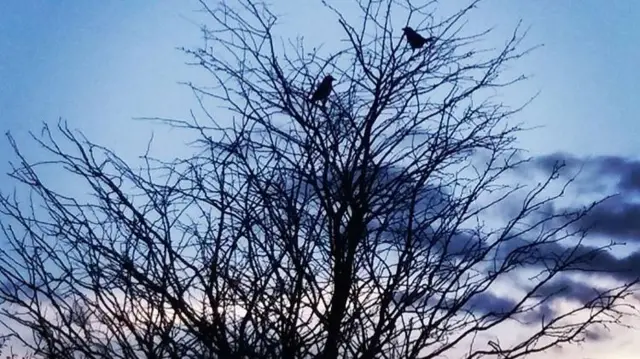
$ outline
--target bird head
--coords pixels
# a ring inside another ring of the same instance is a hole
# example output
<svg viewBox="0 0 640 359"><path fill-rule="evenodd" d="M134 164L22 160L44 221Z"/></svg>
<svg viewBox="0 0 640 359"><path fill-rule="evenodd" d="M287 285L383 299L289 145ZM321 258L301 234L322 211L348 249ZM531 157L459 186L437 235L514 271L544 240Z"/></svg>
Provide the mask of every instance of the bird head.
<svg viewBox="0 0 640 359"><path fill-rule="evenodd" d="M331 82L335 80L335 78L334 78L330 75L328 75L324 78L328 81Z"/></svg>
<svg viewBox="0 0 640 359"><path fill-rule="evenodd" d="M407 27L402 28L403 32L406 34L408 32L414 32L414 30L410 27L407 26Z"/></svg>

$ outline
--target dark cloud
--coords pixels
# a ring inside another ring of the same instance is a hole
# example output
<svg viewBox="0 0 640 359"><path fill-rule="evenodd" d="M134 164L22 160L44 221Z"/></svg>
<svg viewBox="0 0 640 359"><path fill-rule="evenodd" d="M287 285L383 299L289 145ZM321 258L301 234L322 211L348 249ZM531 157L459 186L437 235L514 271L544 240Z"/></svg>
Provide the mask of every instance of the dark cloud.
<svg viewBox="0 0 640 359"><path fill-rule="evenodd" d="M535 295L541 299L550 296L554 298L563 298L569 300L576 301L583 305L599 297L601 295L595 287L587 283L576 281L564 276L558 278L536 290ZM535 325L539 325L540 321L548 322L558 314L548 303L543 303L538 311L534 312L528 313L528 324ZM584 334L586 340L593 341L601 341L611 338L606 331L596 326L591 326L585 330Z"/></svg>
<svg viewBox="0 0 640 359"><path fill-rule="evenodd" d="M565 163L566 167L565 175L575 174L578 170L582 170L577 179L579 192L599 192L603 195L616 194L596 206L581 220L575 223L575 228L589 228L592 233L607 237L613 240L619 240L640 241L640 204L636 198L640 193L640 161L616 156L600 156L588 158L581 158L561 153L538 157L533 163L540 169L546 171L550 171L557 162ZM603 191L602 184L607 183L613 186L608 193Z"/></svg>
<svg viewBox="0 0 640 359"><path fill-rule="evenodd" d="M597 255L593 256L590 261L576 266L583 268L609 274L615 278L625 281L634 281L640 278L640 250L621 258L617 258L608 252L600 251Z"/></svg>
<svg viewBox="0 0 640 359"><path fill-rule="evenodd" d="M613 239L621 239L633 241L640 241L640 203L631 202L624 196L615 196L604 201L595 207L582 219L575 224L588 229L593 233L612 238Z"/></svg>
<svg viewBox="0 0 640 359"><path fill-rule="evenodd" d="M462 309L480 315L486 315L499 318L509 313L517 304L514 300L507 298L498 296L491 292L486 291L473 294L465 304ZM439 298L433 296L426 298L419 298L411 302L411 305L415 307L434 307L439 306L442 310L446 310L458 304L463 299L449 300L439 304ZM396 293L395 297L397 304L408 297L403 293Z"/></svg>
<svg viewBox="0 0 640 359"><path fill-rule="evenodd" d="M585 333L585 338L590 341L596 341L600 342L611 339L611 337L610 333L606 328L592 327L593 328L586 329L584 335Z"/></svg>
<svg viewBox="0 0 640 359"><path fill-rule="evenodd" d="M496 295L495 293L488 291L484 291L472 295L462 308L462 310L470 312L480 316L484 316L497 319L507 316L513 317L531 325L539 325L543 319L546 323L555 316L555 312L546 302L532 308L524 306L517 309L513 314L509 314L517 306L518 302L511 298ZM417 307L425 307L434 308L438 305L441 310L448 310L453 306L459 304L460 299L447 301L444 303L439 303L439 299L435 297L422 298L412 301L412 306ZM402 293L396 293L395 298L397 304L407 297Z"/></svg>
<svg viewBox="0 0 640 359"><path fill-rule="evenodd" d="M555 268L557 264L565 264L561 271L585 272L595 274L606 275L623 282L636 281L640 276L640 251L631 252L622 257L613 255L610 247L594 246L579 244L571 246L565 245L558 242L540 241L530 241L520 238L516 238L502 243L495 252L493 270L497 270L506 262L517 263L524 267L543 270ZM584 288L577 285L573 286L573 292L558 293L559 295L572 299L579 299L577 294L584 294L585 288L592 288L586 283ZM572 286L569 282L563 283Z"/></svg>
<svg viewBox="0 0 640 359"><path fill-rule="evenodd" d="M538 247L537 252L539 260L531 262L534 266L548 263L547 259L554 261L561 258L565 263L569 263L568 270L602 274L606 274L622 281L633 281L640 278L640 251L633 252L623 257L616 257L606 248L583 245L579 245L572 247L565 247L555 243L550 243Z"/></svg>
<svg viewBox="0 0 640 359"><path fill-rule="evenodd" d="M490 292L483 292L474 296L467 302L466 309L467 309L475 313L494 316L501 317L509 313L517 304L514 300L507 298L498 296Z"/></svg>
<svg viewBox="0 0 640 359"><path fill-rule="evenodd" d="M42 303L47 303L51 300L51 295L59 297L63 296L63 292L57 293L55 292L61 288L52 288L46 284L43 280L37 280L35 285L27 285L28 281L21 282L20 278L12 280L4 278L6 280L0 280L0 306L14 304L15 301L28 301L35 296L38 295Z"/></svg>
<svg viewBox="0 0 640 359"><path fill-rule="evenodd" d="M498 266L506 262L519 263L521 268L546 270L555 266L558 262L572 264L561 269L562 273L535 292L538 300L551 295L552 301L544 301L533 308L523 308L513 316L525 323L539 326L541 321L547 323L556 317L558 309L552 300L567 300L585 305L600 295L589 280L577 280L564 275L577 272L609 276L622 282L630 282L640 279L640 251L631 252L624 256L617 256L605 248L598 247L588 239L581 244L570 246L565 243L548 241L541 243L532 242L524 238L514 238L503 243L493 253L483 253L489 243L470 231L456 231L451 235L446 229L440 232L431 227L419 234L425 239L423 244L430 244L435 250L432 254L437 257L444 252L454 257L485 256ZM607 199L567 230L589 227L591 233L617 240L622 239L640 242L640 203L633 203L633 197L640 194L640 161L611 156L602 156L585 159L565 154L555 154L536 158L532 163L540 173L551 171L560 162L566 166L561 173L566 178L582 170L576 182L581 186L577 191L584 190L596 194L608 195L604 190L613 188L623 194ZM498 318L505 315L515 307L516 300L486 291L474 295L463 308L478 315L486 315ZM436 188L430 188L431 193L417 206L425 212L441 210L428 206L431 201L445 206L453 199ZM563 208L557 203L549 202L540 212L544 218L566 212L573 213L575 209ZM600 341L607 338L606 333L600 330L591 329L584 333L588 341ZM407 210L399 208L395 216L399 232L406 228ZM438 303L435 297L425 298L414 298L413 305L435 307ZM534 290L523 282L513 284L529 290ZM398 293L395 300L401 301L405 295ZM503 212L505 218L509 220L509 213ZM454 303L448 302L442 309Z"/></svg>
<svg viewBox="0 0 640 359"><path fill-rule="evenodd" d="M583 180L594 185L604 180L609 180L613 182L619 192L627 192L640 193L640 161L638 160L615 156L598 156L581 158L565 153L556 153L538 157L532 162L537 168L546 172L552 170L556 164L564 164L563 174L567 175L571 174L575 174L578 170L582 170Z"/></svg>
<svg viewBox="0 0 640 359"><path fill-rule="evenodd" d="M541 303L536 307L530 310L525 311L519 318L525 324L529 325L538 326L542 323L547 323L555 317L556 312L549 303Z"/></svg>
<svg viewBox="0 0 640 359"><path fill-rule="evenodd" d="M408 228L411 224L414 239L417 246L432 248L431 254L435 256L441 255L450 258L475 256L486 247L485 238L481 238L473 231L469 229L458 228L455 223L453 210L460 207L459 200L448 190L446 184L438 185L438 181L434 179L430 184L416 186L417 179L396 167L388 166L379 169L379 173L372 187L376 194L377 202L372 204L372 211L379 214L371 220L368 226L369 232L381 235L383 241L390 243L405 243Z"/></svg>
<svg viewBox="0 0 640 359"><path fill-rule="evenodd" d="M437 242L439 247L449 255L468 258L474 258L483 254L487 247L485 239L478 236L471 230L459 230L449 239L442 238Z"/></svg>
<svg viewBox="0 0 640 359"><path fill-rule="evenodd" d="M614 195L598 204L583 217L572 225L572 229L588 229L590 234L594 234L614 242L620 242L624 241L640 243L640 176L640 160L616 156L577 157L566 153L555 153L549 155L538 157L531 162L537 169L547 173L559 163L566 165L561 174L567 177L580 172L576 180L578 184L578 195L585 192L598 193L602 195ZM596 270L609 271L617 278L625 280L632 280L640 276L640 252L631 253L623 258L618 258L606 252L600 252L593 260L589 261L588 266ZM609 185L608 191L603 191L603 183ZM554 213L559 213L564 209L555 209ZM578 252L583 251L590 247L580 248Z"/></svg>
<svg viewBox="0 0 640 359"><path fill-rule="evenodd" d="M591 285L581 282L575 281L566 277L559 277L559 278L541 287L535 292L536 296L540 297L555 296L553 297L561 296L569 300L574 300L584 304L598 297L599 293Z"/></svg>
<svg viewBox="0 0 640 359"><path fill-rule="evenodd" d="M624 194L607 199L573 225L573 229L588 228L592 234L608 237L616 242L620 239L640 241L640 203L634 203L632 197L640 192L640 162L612 156L603 156L583 159L565 154L555 154L538 158L532 162L540 170L549 171L558 163L563 163L567 166L563 172L567 177L582 169L580 178L591 190L603 188L588 183L605 183L612 184ZM640 276L640 251L629 253L625 256L616 256L606 249L595 246L588 240L576 246L569 246L556 242L534 243L522 238L515 238L501 244L494 254L487 254L490 258L494 259L497 267L506 261L516 262L526 267L540 269L553 268L558 261L572 264L562 270L607 275L623 282L636 281ZM460 231L451 236L447 236L429 229L423 235L430 244L436 244L435 248L446 249L449 255L468 256L470 252L479 254L486 249L487 243L480 239L471 232ZM598 295L590 283L572 280L563 277L554 281L539 290L538 295L554 294L554 298L575 301L585 304ZM487 293L481 293L471 300L467 309L484 314L492 313L500 314L514 305L513 301ZM553 308L545 303L533 310L522 314L528 321L539 322L543 318L550 320L554 314ZM544 209L543 216L556 215L565 211L572 212L577 209L558 208L557 204L549 203ZM446 195L437 199L446 203ZM597 339L599 333L592 333L593 339Z"/></svg>
<svg viewBox="0 0 640 359"><path fill-rule="evenodd" d="M624 282L631 282L640 278L640 252L635 252L625 257L620 258L613 255L606 249L581 245L573 247L566 247L556 243L540 243L533 246L527 246L527 241L518 240L500 250L497 257L499 261L513 258L514 252L523 257L522 263L530 268L548 269L558 262L569 263L552 281L535 290L533 299L541 302L534 307L519 308L513 316L529 325L539 325L543 320L546 324L557 316L557 309L553 304L552 300L567 300L577 302L583 305L588 303L601 295L589 281L579 281L572 279L565 275L570 273L605 274ZM462 309L467 310L476 314L499 318L508 314L516 305L516 300L506 297L502 297L488 291L484 291L473 295ZM441 309L445 310L456 303L449 301L439 305L437 296L412 298L411 302L414 307L433 307L440 305ZM587 339L592 340L600 340L605 337L603 332L590 332ZM408 297L402 293L396 293L395 297L397 303ZM530 291L534 290L533 285L522 285L521 288ZM518 287L521 283L513 283Z"/></svg>
<svg viewBox="0 0 640 359"><path fill-rule="evenodd" d="M506 261L515 262L527 267L540 269L551 268L558 262L573 262L565 270L605 274L623 282L633 281L640 278L640 252L634 252L622 257L615 256L609 251L593 246L587 241L577 246L569 247L556 242L533 243L521 238L506 241L494 253L484 254L488 244L485 238L469 230L457 230L435 222L432 226L416 230L414 235L420 239L420 245L430 245L433 257L440 258L444 253L454 261L463 256L465 261L481 256L493 259L498 267ZM615 239L640 240L640 203L634 203L632 197L640 193L640 161L611 156L583 158L560 153L535 158L531 163L539 173L547 173L560 163L566 165L561 173L567 178L581 170L577 181L583 190L599 194L609 184L622 193L603 202L575 224L573 229L589 227L592 233ZM373 186L386 203L385 223L373 222L370 228L383 232L389 242L396 242L404 240L409 219L409 209L406 205L414 187L414 180L401 170L389 167L381 170L377 182ZM456 201L455 196L435 184L421 188L414 213L414 223L426 223L430 216L442 216L447 207ZM541 288L536 294L541 295L553 294L555 298L586 303L598 295L590 284L561 277ZM513 300L501 297L489 292L475 294L466 305L466 309L478 314L500 316L511 310L515 304ZM544 303L534 309L518 315L528 321L539 323L541 319L550 320L555 314L550 304ZM571 208L558 208L558 204L549 202L541 211L541 216L557 215L565 211L574 212ZM421 306L438 304L434 298L422 299L414 298L413 305ZM590 333L591 339L599 339L600 333ZM388 186L394 181L401 181L401 186ZM402 300L403 294L398 292L395 300ZM508 213L503 214L509 219Z"/></svg>

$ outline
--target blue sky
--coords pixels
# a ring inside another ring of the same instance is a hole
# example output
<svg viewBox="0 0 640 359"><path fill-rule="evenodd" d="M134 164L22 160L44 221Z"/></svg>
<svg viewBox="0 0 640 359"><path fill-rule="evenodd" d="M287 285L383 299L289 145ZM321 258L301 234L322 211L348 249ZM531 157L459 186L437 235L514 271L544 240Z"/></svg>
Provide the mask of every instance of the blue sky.
<svg viewBox="0 0 640 359"><path fill-rule="evenodd" d="M199 44L197 4L192 1L116 1L108 2L3 0L0 7L0 128L19 134L27 130L37 130L42 121L54 121L59 117L63 117L98 141L103 137L108 142L135 142L135 136L148 137L149 129L146 124L132 123L131 118L138 116L184 116L193 103L190 93L176 82L198 79L195 70L183 65L186 58L175 47ZM539 154L562 150L588 155L605 154L635 155L640 148L640 142L634 139L640 132L640 123L634 118L640 106L636 98L640 74L636 69L640 54L637 20L640 16L640 3L631 1L611 2L577 2L488 0L480 9L474 21L481 25L497 27L496 38L504 37L520 17L532 28L526 43L546 45L518 63L518 70L535 75L518 94L505 94L505 99L519 101L541 89L541 96L518 118L528 124L547 126L522 137L523 146ZM321 24L323 19L313 6L287 0L280 3L286 25L303 33L308 40L322 40L323 33L313 32L313 27ZM123 126L133 130L122 133Z"/></svg>
<svg viewBox="0 0 640 359"><path fill-rule="evenodd" d="M180 16L181 11L188 16L191 8L173 3L116 1L112 2L56 1L10 1L0 3L0 40L3 50L0 54L0 126L3 131L10 130L20 137L29 130L39 130L42 122L55 122L58 116L68 120L72 126L84 130L90 138L129 146L149 136L148 125L131 121L132 117L151 115L179 116L189 112L191 95L176 83L186 79L189 68L182 65L185 59L174 47L183 45L190 46L199 40L198 27ZM4 140L0 147L4 153L7 145Z"/></svg>
<svg viewBox="0 0 640 359"><path fill-rule="evenodd" d="M23 143L27 131L38 131L43 121L54 123L61 116L98 143L113 148L126 158L140 155L152 130L156 133L156 150L167 156L178 156L181 142L166 131L131 119L142 116L185 117L195 105L191 94L179 81L202 81L200 72L183 64L189 59L175 47L199 45L197 2L191 1L89 1L1 0L0 5L0 130L12 132ZM536 154L565 151L577 156L615 155L634 159L640 151L640 122L635 117L640 111L640 73L637 69L640 58L640 1L567 1L545 0L536 1L486 0L474 17L471 26L496 26L495 39L504 39L520 17L531 29L525 45L545 45L517 63L517 70L534 76L514 92L502 94L505 101L516 103L541 90L540 96L517 119L530 126L545 126L521 137L521 145ZM282 20L291 31L304 34L307 41L321 41L333 31L313 31L326 22L316 6L293 0L277 2L277 11L287 16ZM0 142L0 154L9 153L7 143L3 138ZM6 156L0 156L0 172L6 172ZM0 177L0 187L9 186L4 177Z"/></svg>

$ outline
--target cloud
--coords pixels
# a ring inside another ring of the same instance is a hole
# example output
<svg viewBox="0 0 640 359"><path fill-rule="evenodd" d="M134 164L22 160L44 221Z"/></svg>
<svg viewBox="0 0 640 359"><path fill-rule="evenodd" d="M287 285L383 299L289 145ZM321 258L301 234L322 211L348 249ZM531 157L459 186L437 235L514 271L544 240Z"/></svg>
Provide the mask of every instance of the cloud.
<svg viewBox="0 0 640 359"><path fill-rule="evenodd" d="M516 298L499 295L489 290L474 293L462 307L460 310L472 313L479 316L484 316L490 320L500 319L506 317L517 318L521 323L531 325L539 325L543 319L547 322L555 316L556 312L547 301L543 302L538 305L531 306L533 303L525 304L514 310L518 304L520 297ZM434 295L432 296L418 298L410 302L410 306L418 308L428 308L433 311L436 308L443 310L449 310L453 307L461 303L462 298L445 300L441 304L439 301L440 297ZM396 292L394 297L397 304L408 298L403 292Z"/></svg>
<svg viewBox="0 0 640 359"><path fill-rule="evenodd" d="M547 323L556 316L556 312L549 303L543 302L533 310L529 310L524 313L520 317L524 323L530 326L539 326L541 322Z"/></svg>
<svg viewBox="0 0 640 359"><path fill-rule="evenodd" d="M521 255L526 255L530 259L526 262L530 268L545 268L552 265L558 261L571 264L565 270L603 274L609 275L616 279L623 281L633 281L640 277L640 251L633 252L623 257L616 257L606 248L599 246L590 246L582 244L578 244L570 247L554 242L541 243L525 247L520 244L521 240L516 243L510 245L511 249L504 248L502 253L506 256L512 251L519 251ZM571 284L566 281L565 284Z"/></svg>
<svg viewBox="0 0 640 359"><path fill-rule="evenodd" d="M615 278L624 281L633 281L640 278L640 251L636 251L622 258L618 258L607 252L601 250L582 263L576 265L576 269L581 269L608 273ZM585 249L579 248L580 251Z"/></svg>
<svg viewBox="0 0 640 359"><path fill-rule="evenodd" d="M533 159L532 164L538 171L548 173L558 162L567 165L560 174L566 178L582 170L576 182L582 183L581 190L587 190L606 195L603 191L608 183L625 194L612 197L597 206L583 218L572 225L568 230L589 227L592 234L602 235L618 239L640 240L640 203L631 202L633 193L640 192L640 162L619 157L603 156L586 159L559 153ZM583 243L550 242L536 243L526 238L515 238L505 242L497 249L496 257L498 264L515 256L528 268L545 270L560 259L574 263L566 269L569 273L582 273L604 275L623 282L630 282L640 278L640 251L630 252L625 256L615 255L610 251L595 244L588 237ZM478 239L471 231L459 231L450 236L445 236L429 228L422 234L439 250L447 249L448 254L454 257L469 256L471 252L479 253L486 249L487 243ZM540 296L554 294L553 298L586 304L598 295L590 281L575 280L563 275L559 276L536 292ZM473 297L464 308L475 313L500 315L514 307L515 301L507 297L501 297L489 292L482 292ZM522 313L522 317L526 322L537 323L543 318L548 320L554 317L556 309L553 303L543 303L533 310ZM577 209L567 208L555 202L544 207L545 216L566 211L571 212ZM600 340L605 337L599 332L592 332L587 336L592 340ZM435 305L430 297L425 300L417 300L414 305ZM443 204L451 200L443 196L437 199ZM398 299L402 298L402 293L398 293Z"/></svg>
<svg viewBox="0 0 640 359"><path fill-rule="evenodd" d="M476 313L500 317L508 314L517 304L513 299L498 296L490 292L482 292L472 297L466 304L466 309L470 310Z"/></svg>
<svg viewBox="0 0 640 359"><path fill-rule="evenodd" d="M560 173L565 179L576 174L580 171L576 180L577 199L582 195L596 194L604 196L614 194L591 209L584 217L572 224L572 229L587 228L590 234L594 234L617 243L625 241L640 243L640 164L640 160L618 156L605 156L579 157L566 153L555 153L544 156L536 157L530 164L533 169L546 173L552 170L556 164L565 164ZM640 277L640 252L630 252L624 257L615 257L610 252L600 251L591 259L581 264L589 269L601 271L610 271L615 278L622 280L632 280ZM595 247L580 246L575 253L583 253L589 250L593 251ZM570 208L554 208L554 213L560 213L564 210L574 210ZM549 247L552 251L558 249Z"/></svg>
<svg viewBox="0 0 640 359"><path fill-rule="evenodd" d="M633 241L640 241L640 203L629 202L627 197L623 195L619 195L606 200L594 208L581 220L576 223L577 226L583 226L589 228L591 232L608 237Z"/></svg>
<svg viewBox="0 0 640 359"><path fill-rule="evenodd" d="M536 290L535 294L542 297L559 295L569 300L574 300L582 303L586 303L594 299L599 295L593 286L580 282L576 281L564 276L557 279L543 286Z"/></svg>
<svg viewBox="0 0 640 359"><path fill-rule="evenodd" d="M616 156L577 157L566 153L553 153L553 154L537 157L532 163L537 169L547 172L553 169L556 164L564 164L564 170L561 172L566 175L582 169L581 182L590 183L595 187L596 182L608 181L612 181L618 191L627 193L640 194L640 161L638 160Z"/></svg>
<svg viewBox="0 0 640 359"><path fill-rule="evenodd" d="M542 296L553 294L555 298L562 298L572 301L577 301L583 304L591 300L596 294L591 283L572 280L564 276L564 274L577 273L605 276L620 282L628 283L638 280L640 276L640 251L631 252L622 257L612 254L608 247L586 245L582 243L574 244L554 242L536 242L518 238L505 242L499 247L496 256L497 267L503 262L513 260L522 264L521 268L545 271L554 267L559 263L565 263L567 267L561 268L561 273L549 283L535 293ZM533 287L526 286L522 288L530 291Z"/></svg>
<svg viewBox="0 0 640 359"><path fill-rule="evenodd" d="M508 314L516 305L516 301L510 298L499 296L489 291L484 291L473 294L461 309L480 315L485 315L498 318ZM462 299L457 299L445 300L440 304L440 297L436 295L429 296L415 299L411 301L411 305L415 307L429 307L433 308L437 307L443 310L448 310L454 306L458 305ZM397 292L394 297L397 303L409 298L402 292Z"/></svg>
<svg viewBox="0 0 640 359"><path fill-rule="evenodd" d="M526 238L514 238L503 243L497 250L497 264L508 259L510 252L527 268L545 270L560 259L575 262L566 270L575 272L606 275L623 282L633 281L640 277L640 252L631 252L622 257L616 256L609 251L593 244L589 239L580 244L557 242L535 243ZM640 192L640 162L612 156L603 156L585 159L565 154L554 154L533 159L532 165L539 171L548 173L558 162L564 162L566 167L561 174L567 178L578 171L583 170L578 180L583 184L582 189L601 192L609 182L625 193ZM640 203L629 202L631 196L622 195L611 198L594 208L587 216L575 223L574 228L591 227L591 233L609 236L616 238L640 239L640 219ZM423 239L421 244L431 246L433 256L441 255L446 251L448 259L457 260L463 257L469 260L478 256L493 258L491 253L482 253L490 243L469 229L455 229L446 225L441 228L436 223L421 229L415 234ZM411 189L412 182L406 173L397 168L381 168L379 182L375 184L379 194L394 205L386 214L388 222L383 230L380 222L374 221L371 226L386 233L390 242L402 239L408 220L408 208L403 206ZM574 280L566 276L559 276L535 293L541 296L553 294L555 300L565 300L585 304L598 295L589 281ZM432 184L425 187L418 197L415 219L419 222L431 216L436 216L455 201L455 195L447 192L441 187ZM463 308L476 314L498 317L509 312L516 304L513 298L498 295L490 291L475 294ZM557 309L553 302L545 303L517 315L531 324L538 324L543 317L547 321L554 317ZM546 216L566 210L573 212L572 208L563 208L560 203L550 202L542 209ZM433 296L412 299L414 306L437 306L437 299ZM604 337L601 332L588 333L589 340L599 340ZM399 292L395 294L396 301L401 301L406 294ZM401 186L387 186L391 181L403 181Z"/></svg>

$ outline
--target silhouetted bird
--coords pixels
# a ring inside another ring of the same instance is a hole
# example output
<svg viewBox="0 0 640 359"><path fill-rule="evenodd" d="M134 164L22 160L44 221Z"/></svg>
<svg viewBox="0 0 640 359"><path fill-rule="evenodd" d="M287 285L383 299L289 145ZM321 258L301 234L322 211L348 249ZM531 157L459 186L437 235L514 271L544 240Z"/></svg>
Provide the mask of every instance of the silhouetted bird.
<svg viewBox="0 0 640 359"><path fill-rule="evenodd" d="M408 43L409 43L413 50L421 48L428 42L432 41L433 39L432 37L426 38L423 37L410 27L406 27L402 29L406 38Z"/></svg>
<svg viewBox="0 0 640 359"><path fill-rule="evenodd" d="M318 86L312 96L311 101L314 102L320 100L325 105L329 95L332 90L332 83L334 79L331 75L327 75Z"/></svg>

